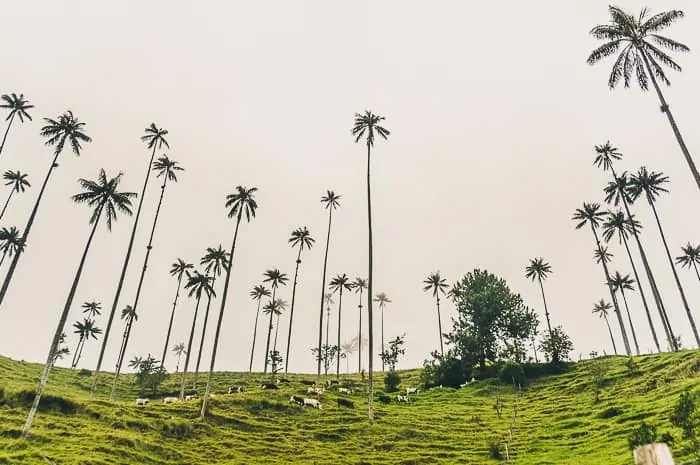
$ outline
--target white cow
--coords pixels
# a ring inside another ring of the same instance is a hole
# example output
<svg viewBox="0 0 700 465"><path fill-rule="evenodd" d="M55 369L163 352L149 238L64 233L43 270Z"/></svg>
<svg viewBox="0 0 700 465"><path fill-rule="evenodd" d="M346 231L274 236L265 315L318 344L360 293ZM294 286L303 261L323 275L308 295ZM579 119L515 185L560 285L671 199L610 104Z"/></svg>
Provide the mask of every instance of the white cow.
<svg viewBox="0 0 700 465"><path fill-rule="evenodd" d="M343 387L339 387L338 390L339 393L350 394L354 393L353 392L352 389L347 388Z"/></svg>
<svg viewBox="0 0 700 465"><path fill-rule="evenodd" d="M179 398L175 397L166 397L162 399L165 404L167 404L179 402Z"/></svg>
<svg viewBox="0 0 700 465"><path fill-rule="evenodd" d="M309 387L307 390L307 394L312 394L321 395L326 391L324 390L326 389L322 388Z"/></svg>
<svg viewBox="0 0 700 465"><path fill-rule="evenodd" d="M149 398L137 398L136 401L136 406L144 406L148 404L150 400Z"/></svg>
<svg viewBox="0 0 700 465"><path fill-rule="evenodd" d="M305 406L309 406L313 408L322 409L321 403L317 400L316 399L304 398L303 401L303 405Z"/></svg>
<svg viewBox="0 0 700 465"><path fill-rule="evenodd" d="M409 403L410 401L410 399L407 394L406 396L399 394L397 396L397 402L404 402Z"/></svg>
<svg viewBox="0 0 700 465"><path fill-rule="evenodd" d="M243 387L241 386L232 386L228 388L228 394L239 393L243 392Z"/></svg>
<svg viewBox="0 0 700 465"><path fill-rule="evenodd" d="M196 393L191 395L186 395L184 399L186 400L184 401L189 401L191 400L198 399L198 395Z"/></svg>
<svg viewBox="0 0 700 465"><path fill-rule="evenodd" d="M419 394L420 390L421 389L415 388L406 388L406 394L407 396L411 394Z"/></svg>

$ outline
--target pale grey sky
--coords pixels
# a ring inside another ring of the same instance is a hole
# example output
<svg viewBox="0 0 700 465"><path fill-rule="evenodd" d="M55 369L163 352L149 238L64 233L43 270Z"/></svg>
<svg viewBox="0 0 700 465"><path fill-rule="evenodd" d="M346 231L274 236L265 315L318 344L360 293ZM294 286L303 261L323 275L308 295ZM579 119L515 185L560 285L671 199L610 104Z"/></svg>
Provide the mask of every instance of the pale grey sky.
<svg viewBox="0 0 700 465"><path fill-rule="evenodd" d="M636 170L642 164L671 176L671 193L657 204L674 254L688 241L698 242L697 190L654 95L637 89L609 91L606 86L611 60L591 69L584 61L597 42L587 34L593 25L608 22L607 1L472 2L364 1L345 4L318 0L294 2L69 2L26 1L8 3L3 9L0 93L24 93L34 105L34 122L13 127L0 160L0 170L13 169L29 172L33 188L12 202L4 224L23 228L52 154L38 135L42 120L72 109L94 140L79 159L65 152L50 184L8 294L0 310L0 353L19 359L43 361L89 231L87 208L70 203L79 177L94 177L102 166L111 174L124 170L123 189L140 191L149 154L139 139L150 122L169 129L170 155L187 169L167 191L128 357L160 353L176 284L167 271L177 257L197 262L207 246L229 246L234 224L225 217L224 198L237 185L258 186L259 217L241 228L217 369L247 369L255 307L248 294L267 268L278 267L293 277L295 253L286 243L291 230L306 224L319 242L302 260L290 371L314 370L310 348L315 345L326 215L318 199L329 188L344 195L334 220L328 275L366 276L365 151L350 136L353 114L368 108L386 117L391 140L378 142L373 159L375 239L375 289L391 296L385 319L387 339L406 332L408 349L400 367L417 367L438 345L434 301L422 291L422 279L437 268L451 283L478 266L500 275L542 314L539 288L522 276L529 258L541 255L551 263L555 274L545 283L553 324L563 325L574 341L576 354L611 348L605 324L590 313L594 300L609 298L600 266L591 259L595 243L589 230L576 231L570 215L585 201L602 201L601 189L609 177L592 166L593 146L609 139L626 154L618 169ZM110 308L133 220L121 217L111 234L100 228L67 327L80 316L80 303L94 299ZM673 87L665 91L692 153L700 163L698 128L700 57L695 51L679 58L684 74L670 73ZM688 347L693 341L650 210L642 203L633 209L646 227L643 239L676 329ZM692 0L617 1L628 10L681 8L688 15L667 33L695 49L700 46L700 7ZM158 183L151 183L119 309L132 302L158 194ZM194 302L184 297L179 304L171 345L187 339ZM644 352L653 347L639 298L635 293L630 300ZM349 341L357 332L357 297L346 298L342 338ZM679 270L696 317L700 319L700 284L688 270ZM117 320L104 366L112 370L123 327ZM631 272L624 250L614 244L612 269ZM90 341L80 365L93 369L98 345ZM265 331L261 322L255 368L262 368ZM455 308L445 304L442 323L447 327ZM291 302L291 283L280 295ZM208 361L211 338L204 352Z"/></svg>

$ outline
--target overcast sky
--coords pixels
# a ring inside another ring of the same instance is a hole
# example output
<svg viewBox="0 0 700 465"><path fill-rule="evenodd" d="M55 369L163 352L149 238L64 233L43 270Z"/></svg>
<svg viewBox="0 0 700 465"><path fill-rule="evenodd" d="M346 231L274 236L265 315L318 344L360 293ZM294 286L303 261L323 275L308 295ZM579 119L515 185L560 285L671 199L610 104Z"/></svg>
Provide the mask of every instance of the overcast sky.
<svg viewBox="0 0 700 465"><path fill-rule="evenodd" d="M686 242L698 243L697 189L655 96L637 89L609 91L606 86L611 60L592 68L584 61L597 42L587 34L593 25L608 22L607 1L472 2L364 1L350 3L319 1L291 2L75 2L22 1L3 7L0 93L23 93L35 105L33 122L13 126L0 159L0 169L28 171L33 187L13 200L2 225L23 228L53 153L38 134L44 118L72 109L94 139L78 158L66 151L50 182L10 289L0 309L0 354L43 363L89 231L87 207L71 204L80 177L94 178L102 167L111 175L124 171L123 190L140 191L150 155L139 138L151 121L169 130L170 156L187 170L167 189L128 357L150 353L159 358L177 282L167 272L177 257L198 262L206 247L230 245L234 224L226 218L225 197L237 185L258 186L258 216L241 227L216 369L247 370L256 307L248 294L267 268L278 267L291 277L280 296L289 301L296 254L286 243L292 229L306 224L318 242L301 258L290 371L314 371L310 348L315 346L327 215L319 200L328 188L344 195L334 219L328 269L330 278L341 272L353 276L367 276L365 150L349 135L354 113L368 109L385 116L391 139L377 143L373 156L375 290L392 298L385 315L386 339L406 332L407 352L399 367L418 367L438 345L434 300L421 289L426 274L438 269L451 283L477 267L501 276L543 316L539 287L523 277L529 258L543 255L555 272L545 283L553 325L563 325L575 344L574 358L593 350L612 352L605 324L590 312L595 301L609 296L601 269L592 258L594 243L590 230L575 230L570 216L585 201L602 201L601 189L610 177L592 166L593 146L609 139L626 154L618 170L647 166L671 176L670 192L657 204L674 257ZM102 328L113 299L133 219L121 217L111 233L101 227L94 242L66 329L79 317L82 301L98 300L105 310L97 322ZM690 149L700 163L698 126L700 54L677 57L685 72L670 74L673 86L665 92ZM674 326L688 347L693 338L649 208L641 203L633 209L646 227L643 238ZM700 46L700 7L692 0L620 0L618 4L635 12L646 3L654 12L671 7L683 9L688 16L667 32L693 49ZM132 301L160 188L154 180L149 187L119 310ZM180 299L171 344L187 340L195 301ZM637 293L628 297L644 352L654 347ZM346 296L342 322L343 341L357 334L357 296ZM696 316L700 319L700 283L689 270L678 270ZM112 370L124 324L117 317L103 367ZM614 243L612 271L632 272L623 249ZM80 366L93 369L99 343L88 343ZM255 369L262 369L265 331L260 321ZM442 319L446 329L456 310L446 302ZM216 318L213 313L204 358L208 361ZM334 338L337 316L334 308L330 331ZM71 351L78 340L70 333ZM287 320L280 329L286 340ZM172 353L167 368L175 369Z"/></svg>

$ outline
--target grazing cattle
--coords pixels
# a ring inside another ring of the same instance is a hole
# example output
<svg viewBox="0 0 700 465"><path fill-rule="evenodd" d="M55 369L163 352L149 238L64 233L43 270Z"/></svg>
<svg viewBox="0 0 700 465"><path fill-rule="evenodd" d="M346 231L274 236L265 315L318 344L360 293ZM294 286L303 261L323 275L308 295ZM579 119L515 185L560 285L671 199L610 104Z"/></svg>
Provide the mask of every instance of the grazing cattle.
<svg viewBox="0 0 700 465"><path fill-rule="evenodd" d="M339 381L335 380L327 380L326 383L326 387L330 387L335 385L339 385Z"/></svg>
<svg viewBox="0 0 700 465"><path fill-rule="evenodd" d="M345 398L338 398L336 399L337 401L338 407L343 407L352 408L354 407L354 403L350 400Z"/></svg>
<svg viewBox="0 0 700 465"><path fill-rule="evenodd" d="M134 401L136 401L136 406L144 406L148 404L150 400L147 398L138 398Z"/></svg>
<svg viewBox="0 0 700 465"><path fill-rule="evenodd" d="M302 406L304 405L304 398L299 396L294 395L290 397L290 402L295 403Z"/></svg>
<svg viewBox="0 0 700 465"><path fill-rule="evenodd" d="M307 390L307 394L315 394L320 396L321 395L325 392L325 389L322 388L310 387Z"/></svg>
<svg viewBox="0 0 700 465"><path fill-rule="evenodd" d="M380 395L378 398L379 401L384 404L389 404L391 401L390 397L386 395Z"/></svg>
<svg viewBox="0 0 700 465"><path fill-rule="evenodd" d="M408 403L410 402L410 398L406 394L405 396L400 394L398 395L397 396L397 402L404 402Z"/></svg>
<svg viewBox="0 0 700 465"><path fill-rule="evenodd" d="M162 399L165 404L175 403L180 401L179 398L175 397L166 397Z"/></svg>
<svg viewBox="0 0 700 465"><path fill-rule="evenodd" d="M276 384L268 383L264 383L261 385L261 389L265 390L270 389L274 390L279 388Z"/></svg>
<svg viewBox="0 0 700 465"><path fill-rule="evenodd" d="M243 387L241 386L232 386L228 388L228 394L239 393L243 392Z"/></svg>
<svg viewBox="0 0 700 465"><path fill-rule="evenodd" d="M194 394L188 395L185 396L184 400L186 401L195 400L193 399L198 399L198 396L195 392Z"/></svg>
<svg viewBox="0 0 700 465"><path fill-rule="evenodd" d="M309 406L313 408L321 409L322 408L321 403L317 400L316 399L304 398L303 401L303 405L305 406Z"/></svg>
<svg viewBox="0 0 700 465"><path fill-rule="evenodd" d="M287 384L291 382L289 379L285 378L281 378L277 380L278 385L279 383L283 383Z"/></svg>
<svg viewBox="0 0 700 465"><path fill-rule="evenodd" d="M308 386L312 386L316 384L315 381L309 380L301 380L300 383Z"/></svg>
<svg viewBox="0 0 700 465"><path fill-rule="evenodd" d="M407 396L411 394L418 394L420 391L420 389L416 388L406 388L406 394Z"/></svg>
<svg viewBox="0 0 700 465"><path fill-rule="evenodd" d="M338 390L339 393L347 394L351 394L353 393L352 389L347 388L343 387L339 387Z"/></svg>

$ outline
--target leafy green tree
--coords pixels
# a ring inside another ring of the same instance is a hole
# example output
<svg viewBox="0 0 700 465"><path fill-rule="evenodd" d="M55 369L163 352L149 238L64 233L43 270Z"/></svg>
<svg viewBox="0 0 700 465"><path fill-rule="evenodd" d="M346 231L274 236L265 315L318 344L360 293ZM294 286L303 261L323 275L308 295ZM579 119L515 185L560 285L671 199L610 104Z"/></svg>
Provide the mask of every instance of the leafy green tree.
<svg viewBox="0 0 700 465"><path fill-rule="evenodd" d="M661 36L659 32L668 27L684 16L682 10L672 10L651 15L645 7L637 17L616 6L608 6L611 19L609 24L595 26L590 32L593 37L606 42L594 50L587 59L588 64L593 65L605 58L619 53L612 69L608 82L609 88L613 90L622 79L625 88L629 88L631 81L636 80L642 90L647 91L650 80L661 104L661 110L667 117L679 145L699 189L700 187L700 175L682 136L658 82L670 86L664 67L680 72L682 68L664 49L674 52L689 52L689 47L665 36Z"/></svg>
<svg viewBox="0 0 700 465"><path fill-rule="evenodd" d="M625 290L630 291L634 291L635 289L634 285L635 281L627 274L623 276L619 271L615 271L612 277L612 284L615 292L619 291L622 297L627 315L637 355L640 355L640 350L630 312L625 293Z"/></svg>
<svg viewBox="0 0 700 465"><path fill-rule="evenodd" d="M576 210L572 218L576 223L576 229L580 229L586 225L590 226L596 242L596 247L599 253L604 255L597 231L601 224L606 218L606 213L601 211L599 203L584 203L583 207ZM629 357L631 353L629 342L622 318L617 299L613 290L606 260L600 260L603 266L605 277L605 281L608 287L620 328L626 352Z"/></svg>
<svg viewBox="0 0 700 465"><path fill-rule="evenodd" d="M439 271L432 273L423 281L424 286L422 291L427 292L432 292L433 297L436 299L436 304L438 320L440 347L440 352L444 357L443 338L440 310L440 294L445 295L446 293L447 284L445 278L442 278Z"/></svg>
<svg viewBox="0 0 700 465"><path fill-rule="evenodd" d="M253 300L257 300L257 308L255 321L254 326L253 338L251 350L251 354L249 368L249 373L253 372L252 371L253 358L254 354L257 332L258 323L261 305L261 302L264 297L271 297L271 292L266 288L262 285L258 285L250 292L250 296Z"/></svg>
<svg viewBox="0 0 700 465"><path fill-rule="evenodd" d="M340 350L339 346L324 344L320 352L317 348L312 348L311 351L317 361L318 362L322 363L324 370L324 374L327 375L333 362L337 358L337 354Z"/></svg>
<svg viewBox="0 0 700 465"><path fill-rule="evenodd" d="M359 294L359 302L358 306L359 310L358 341L358 374L362 371L362 313L363 304L362 295L364 290L367 289L367 280L363 278L357 277L351 284L353 289L356 294Z"/></svg>
<svg viewBox="0 0 700 465"><path fill-rule="evenodd" d="M25 246L25 243L20 232L16 227L13 226L8 229L7 227L0 228L0 251L2 252L2 256L0 259L0 266L4 261L7 255L11 257L23 251Z"/></svg>
<svg viewBox="0 0 700 465"><path fill-rule="evenodd" d="M293 317L294 313L296 288L298 280L298 274L301 261L301 254L304 248L310 250L316 240L311 235L307 227L303 226L292 231L291 236L287 242L293 247L298 247L298 251L295 270L292 293L292 298L290 312L289 327L284 370L286 375L288 369L292 332L293 326Z"/></svg>
<svg viewBox="0 0 700 465"><path fill-rule="evenodd" d="M115 177L108 179L104 170L100 170L97 180L78 179L83 192L71 196L74 203L86 204L93 209L89 222L92 226L71 287L50 346L48 356L34 400L22 433L22 439L27 436L31 427L42 395L46 385L55 354L59 344L59 337L63 334L66 321L81 278L84 266L100 219L104 217L108 230L111 231L112 224L117 218L117 211L131 216L131 198L136 197L135 193L117 191L121 178L121 173Z"/></svg>
<svg viewBox="0 0 700 465"><path fill-rule="evenodd" d="M338 319L337 346L341 347L341 326L342 298L344 290L350 291L352 288L349 278L345 273L338 275L329 282L329 287L334 295L337 291L339 294ZM336 379L339 379L340 365L340 359L341 351L337 351L336 370Z"/></svg>
<svg viewBox="0 0 700 465"><path fill-rule="evenodd" d="M599 402L602 389L605 385L605 380L612 368L612 362L610 357L602 357L598 358L596 352L591 352L591 360L585 366L587 372L590 378L590 381L593 388L594 398L593 403L596 404ZM607 304L609 308L611 304Z"/></svg>
<svg viewBox="0 0 700 465"><path fill-rule="evenodd" d="M20 241L21 245L26 243L51 174L58 165L57 161L67 142L76 155L80 155L82 148L81 142L91 142L91 138L84 133L85 123L81 122L75 118L70 110L55 119L44 118L46 125L40 130L40 135L47 138L45 145L54 147L54 157L31 212ZM20 257L22 253L15 253L0 290L0 304L2 304Z"/></svg>
<svg viewBox="0 0 700 465"><path fill-rule="evenodd" d="M136 382L143 391L150 390L152 394L156 393L158 388L167 376L167 372L162 366L161 362L155 359L149 354L146 358L142 360L138 367L136 375Z"/></svg>
<svg viewBox="0 0 700 465"><path fill-rule="evenodd" d="M388 298L387 294L382 292L377 294L374 299L374 302L377 302L381 313L381 347L383 353L385 349L384 340L384 317L385 309L387 304L393 302ZM382 371L385 371L385 364L382 360ZM370 351L370 357L373 357L372 353Z"/></svg>
<svg viewBox="0 0 700 465"><path fill-rule="evenodd" d="M206 294L207 297L216 295L212 286L213 278L207 273L203 275L196 270L193 274L187 273L187 282L185 285L185 289L189 290L188 297L196 297L196 304L192 322L190 334L187 347L187 351L181 379L180 399L184 399L185 383L185 378L187 373L195 331L198 312L202 296Z"/></svg>
<svg viewBox="0 0 700 465"><path fill-rule="evenodd" d="M694 335L697 347L700 347L700 337L690 308L672 258L655 204L661 193L667 193L668 191L664 186L668 181L668 177L661 173L653 172L649 172L646 167L641 167L636 174L630 175L629 194L633 201L643 195L647 200L653 212L671 268L692 330Z"/></svg>
<svg viewBox="0 0 700 465"><path fill-rule="evenodd" d="M0 144L0 155L5 145L6 139L15 117L19 118L20 122L24 124L24 119L32 120L31 116L27 111L35 107L29 104L28 100L25 99L23 94L18 95L14 93L10 94L4 94L0 97L4 103L0 104L0 108L10 110L5 120L8 122L2 141Z"/></svg>
<svg viewBox="0 0 700 465"><path fill-rule="evenodd" d="M694 246L689 243L685 247L681 247L682 255L676 257L676 263L681 265L684 267L692 268L694 269L699 280L700 280L700 272L698 272L698 265L700 262L700 245Z"/></svg>
<svg viewBox="0 0 700 465"><path fill-rule="evenodd" d="M624 155L608 141L604 144L595 146L596 157L594 161L595 165L612 174L613 180L604 188L605 200L608 204L612 204L616 207L622 204L629 222L624 228L628 229L627 234L631 233L635 240L647 278L650 284L652 295L662 322L667 339L671 343L674 339L673 334L660 292L643 246L639 237L639 233L642 224L635 220L629 207L633 202L628 192L629 177L626 171L618 175L613 166L615 161L619 161ZM654 335L655 331L648 307L644 307ZM660 351L658 339L654 337L658 351ZM635 273L635 280L640 283L639 275ZM643 295L643 288L640 284L640 295ZM635 270L634 263L632 262L633 271ZM623 242L627 243L625 237ZM628 256L631 256L628 250Z"/></svg>
<svg viewBox="0 0 700 465"><path fill-rule="evenodd" d="M170 148L165 136L169 133L166 129L158 128L153 122L144 130L144 134L141 139L152 152L148 165L144 182L131 231L130 237L111 309L108 317L104 335L96 367L93 374L93 380L90 392L90 399L93 399L97 385L106 347L111 333L111 329L118 305L125 278L126 273L129 263L142 208L155 155L156 150L160 149L164 146ZM113 387L110 396L110 400L114 400L116 391ZM120 352L118 357L123 357ZM114 385L116 385L116 376Z"/></svg>
<svg viewBox="0 0 700 465"><path fill-rule="evenodd" d="M319 325L318 340L317 353L322 353L323 323L324 297L326 292L326 283L327 265L331 232L332 222L332 214L340 205L339 200L341 196L340 194L336 194L334 191L328 190L325 195L321 197L321 202L328 211L328 222L327 237L324 258L320 304ZM320 377L321 373L321 358L317 357L317 376Z"/></svg>
<svg viewBox="0 0 700 465"><path fill-rule="evenodd" d="M24 193L27 187L32 186L27 179L28 175L24 174L19 171L13 171L9 170L2 174L6 186L11 186L11 189L6 201L0 213L0 219L3 217L11 199L15 193Z"/></svg>
<svg viewBox="0 0 700 465"><path fill-rule="evenodd" d="M179 257L176 262L172 264L169 273L173 277L177 276L177 283L178 283L171 313L163 351L163 355L161 359L161 364L165 364L165 359L167 354L167 350L170 339L174 319L175 311L179 297L183 275L190 270L194 268L194 265L186 262Z"/></svg>
<svg viewBox="0 0 700 465"><path fill-rule="evenodd" d="M228 218L236 218L236 225L231 248L228 256L229 262L226 271L226 276L223 289L219 313L210 363L210 367L200 414L200 418L204 418L206 414L211 387L212 378L216 357L225 307L227 299L233 259L240 223L244 215L249 223L255 216L258 206L254 198L257 188L247 188L243 186L237 186L235 193L227 195L225 204L228 209Z"/></svg>
<svg viewBox="0 0 700 465"><path fill-rule="evenodd" d="M182 342L175 345L172 350L175 354L177 357L176 372L180 371L179 370L179 365L183 354L186 354L186 350L184 342Z"/></svg>
<svg viewBox="0 0 700 465"><path fill-rule="evenodd" d="M612 309L612 305L602 299L595 303L593 308L592 313L597 315L604 320L609 331L609 333L615 354L617 355L617 351L614 337L608 320L609 310Z"/></svg>
<svg viewBox="0 0 700 465"><path fill-rule="evenodd" d="M397 389L401 381L400 375L396 371L396 366L400 356L404 355L406 349L403 347L405 343L405 334L393 340L389 341L387 350L381 352L380 357L385 364L389 366L389 371L385 376L384 382L386 392L395 392Z"/></svg>
<svg viewBox="0 0 700 465"><path fill-rule="evenodd" d="M91 338L97 340L102 331L100 328L95 325L95 321L89 318L84 318L83 322L77 321L72 325L75 329L74 333L79 335L79 341L76 347L71 365L72 369L76 368L82 353L85 343Z"/></svg>
<svg viewBox="0 0 700 465"><path fill-rule="evenodd" d="M281 310L279 307L279 303L276 298L276 293L279 286L287 284L288 279L287 275L276 268L265 271L263 282L269 283L272 290L272 295L271 302L273 302L274 307L274 311L271 310L264 313L270 314L268 336L266 346L265 354L264 373L267 373L267 368L269 361L269 356L271 337L271 333L273 326L273 316L281 314Z"/></svg>
<svg viewBox="0 0 700 465"><path fill-rule="evenodd" d="M550 363L556 365L569 359L570 354L573 350L573 345L568 335L566 334L561 326L557 326L550 331L543 338L540 344L540 349L545 355L546 360Z"/></svg>
<svg viewBox="0 0 700 465"><path fill-rule="evenodd" d="M697 395L686 389L681 395L670 418L671 423L675 426L681 428L682 432L682 439L690 441L691 449L697 460L700 460L700 408L698 408Z"/></svg>
<svg viewBox="0 0 700 465"><path fill-rule="evenodd" d="M552 272L551 265L541 257L536 257L538 258L531 259L529 264L525 269L525 277L529 278L533 281L537 278L541 289L548 331L551 332L551 326L550 317L547 306L546 299L543 287L543 282Z"/></svg>
<svg viewBox="0 0 700 465"><path fill-rule="evenodd" d="M657 428L653 424L649 424L643 421L642 423L632 431L628 437L628 444L631 451L639 447L646 445L655 443L657 439Z"/></svg>

